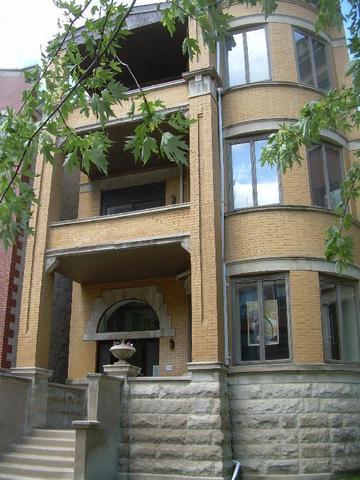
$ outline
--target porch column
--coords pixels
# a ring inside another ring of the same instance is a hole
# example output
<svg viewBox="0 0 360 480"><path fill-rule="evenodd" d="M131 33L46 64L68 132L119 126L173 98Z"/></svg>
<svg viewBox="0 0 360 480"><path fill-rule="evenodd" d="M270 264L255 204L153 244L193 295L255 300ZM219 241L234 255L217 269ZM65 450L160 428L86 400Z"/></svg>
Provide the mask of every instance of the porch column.
<svg viewBox="0 0 360 480"><path fill-rule="evenodd" d="M40 154L36 160L35 168L36 176L34 182L34 189L39 202L33 209L33 214L29 224L34 230L34 235L29 237L27 241L23 284L16 365L20 367L37 367L48 368L48 363L51 323L51 317L54 276L51 272L51 266L47 268L45 257L48 235L48 226L51 221L58 220L61 202L62 178L62 158L58 158L54 166L45 163L43 158Z"/></svg>
<svg viewBox="0 0 360 480"><path fill-rule="evenodd" d="M189 89L190 117L195 118L197 122L190 126L190 197L192 217L191 244L192 340L192 362L224 362L222 275L221 253L220 180L219 146L218 139L218 118L216 98L216 87L220 81L213 68L205 68L185 74L184 78L188 81Z"/></svg>

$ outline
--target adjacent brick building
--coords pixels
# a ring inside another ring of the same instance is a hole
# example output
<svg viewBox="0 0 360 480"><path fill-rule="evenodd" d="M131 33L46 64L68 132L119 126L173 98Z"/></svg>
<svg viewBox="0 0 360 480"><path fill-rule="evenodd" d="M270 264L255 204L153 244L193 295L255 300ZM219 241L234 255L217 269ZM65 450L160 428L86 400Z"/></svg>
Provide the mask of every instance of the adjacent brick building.
<svg viewBox="0 0 360 480"><path fill-rule="evenodd" d="M259 7L234 6L228 39L213 54L204 47L187 65L180 48L187 29L180 27L172 39L161 29L159 12L155 6L137 7L128 24L135 30L123 52L151 99L161 99L169 111L184 111L197 120L189 129L189 166L181 168L155 157L144 167L134 163L122 146L140 118L128 118L126 104L114 108L116 116L107 127L114 144L110 153L109 178L93 169L88 176L83 172L62 176L62 158L53 167L37 158L35 188L40 200L31 220L36 232L27 245L17 361L21 374L36 367L49 368L59 337L64 338L53 312L57 275L67 278L67 307L61 321L68 335L68 382L82 383L88 373L101 372L104 365L112 362L108 349L113 340L132 339L138 351L134 361L142 369L143 377L129 378L124 388L118 424L107 424L109 408L98 431L119 444L115 463L119 479L231 479L231 458L241 460L244 479L330 479L347 472L360 472L360 359L359 290L360 268L359 201L352 203L354 262L342 276L324 259L325 230L334 224L341 180L355 158L354 151L359 148L360 132L323 131L321 143L303 152L304 162L284 175L258 162L267 138L279 125L296 119L303 104L321 98L329 88L350 84L344 72L348 57L344 34L334 29L317 34L314 27L318 12L311 1L283 0L274 14L265 20ZM68 123L83 132L99 128L98 119L74 113ZM72 191L76 210L64 215L64 205ZM110 388L100 405L119 405ZM200 35L195 23L189 20L190 35ZM89 376L87 381L111 382L109 378ZM88 414L90 431L95 417ZM121 78L131 88L130 78Z"/></svg>
<svg viewBox="0 0 360 480"><path fill-rule="evenodd" d="M15 365L17 336L19 317L21 283L23 267L22 259L24 250L24 238L19 238L16 244L8 249L8 251L0 250L0 355L0 367L9 368ZM0 69L0 113L10 106L16 110L20 108L22 101L22 92L27 88L23 70Z"/></svg>

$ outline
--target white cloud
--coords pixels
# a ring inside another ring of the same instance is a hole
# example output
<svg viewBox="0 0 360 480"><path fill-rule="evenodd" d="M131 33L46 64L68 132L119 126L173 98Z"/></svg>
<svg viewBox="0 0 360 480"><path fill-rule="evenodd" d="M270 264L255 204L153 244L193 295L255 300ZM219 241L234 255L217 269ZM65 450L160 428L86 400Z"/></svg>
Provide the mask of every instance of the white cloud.
<svg viewBox="0 0 360 480"><path fill-rule="evenodd" d="M1 0L0 19L0 68L21 68L29 66L39 62L41 47L45 47L47 43L57 31L57 20L61 11L53 4L52 0ZM138 0L136 5L142 5L154 3L159 3L155 0Z"/></svg>

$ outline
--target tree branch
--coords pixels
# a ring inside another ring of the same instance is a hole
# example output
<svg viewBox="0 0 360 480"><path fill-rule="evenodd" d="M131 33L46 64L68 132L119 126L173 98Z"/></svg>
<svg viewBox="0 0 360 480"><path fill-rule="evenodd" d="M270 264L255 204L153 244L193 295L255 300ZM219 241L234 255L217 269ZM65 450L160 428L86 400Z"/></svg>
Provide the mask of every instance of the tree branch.
<svg viewBox="0 0 360 480"><path fill-rule="evenodd" d="M41 75L37 81L33 86L29 92L22 105L16 115L20 115L27 102L32 95L39 84L46 74L51 65L56 57L59 53L63 46L75 22L81 17L92 1L93 0L88 0L79 14L75 17L73 19L70 23L68 29L67 29L61 42L56 50L55 54L51 58L45 67Z"/></svg>
<svg viewBox="0 0 360 480"><path fill-rule="evenodd" d="M109 47L118 35L126 20L135 5L136 0L132 0L130 5L120 20L114 32L111 36L107 44L99 54L97 60L95 59L81 76L65 97L63 99L51 113L38 127L27 142L25 149L10 181L0 199L0 204L1 204L16 178L19 172L29 148L33 141L45 126L61 108L71 96L82 82L86 79L88 74L95 68L97 61L99 61L106 52Z"/></svg>

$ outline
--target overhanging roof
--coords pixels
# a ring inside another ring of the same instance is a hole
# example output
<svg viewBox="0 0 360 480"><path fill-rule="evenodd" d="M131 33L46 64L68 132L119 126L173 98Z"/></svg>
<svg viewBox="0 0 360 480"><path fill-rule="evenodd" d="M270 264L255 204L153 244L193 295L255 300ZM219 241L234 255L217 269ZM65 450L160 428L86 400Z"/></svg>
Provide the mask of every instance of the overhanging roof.
<svg viewBox="0 0 360 480"><path fill-rule="evenodd" d="M81 284L91 284L120 281L128 281L151 278L175 276L187 270L190 262L188 235L175 237L154 239L143 241L124 242L117 244L89 246L66 250L52 250L47 252L47 272L55 271Z"/></svg>

